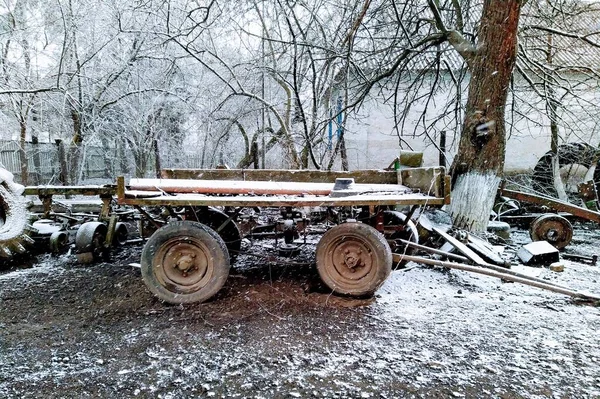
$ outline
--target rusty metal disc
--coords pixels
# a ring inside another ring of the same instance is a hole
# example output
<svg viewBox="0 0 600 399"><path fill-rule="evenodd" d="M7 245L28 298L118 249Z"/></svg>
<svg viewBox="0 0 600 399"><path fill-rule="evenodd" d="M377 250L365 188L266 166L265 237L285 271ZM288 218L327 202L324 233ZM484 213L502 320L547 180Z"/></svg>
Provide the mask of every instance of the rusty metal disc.
<svg viewBox="0 0 600 399"><path fill-rule="evenodd" d="M538 241L545 240L557 248L561 249L567 246L571 241L573 234L573 228L570 222L565 218L559 215L553 214L545 214L536 218L530 225L530 236L533 241Z"/></svg>
<svg viewBox="0 0 600 399"><path fill-rule="evenodd" d="M352 222L339 225L332 228L323 235L317 246L316 253L317 268L322 281L333 291L340 294L356 296L364 296L371 295L380 287L391 272L392 262L392 254L390 248L383 235L372 227L366 224Z"/></svg>

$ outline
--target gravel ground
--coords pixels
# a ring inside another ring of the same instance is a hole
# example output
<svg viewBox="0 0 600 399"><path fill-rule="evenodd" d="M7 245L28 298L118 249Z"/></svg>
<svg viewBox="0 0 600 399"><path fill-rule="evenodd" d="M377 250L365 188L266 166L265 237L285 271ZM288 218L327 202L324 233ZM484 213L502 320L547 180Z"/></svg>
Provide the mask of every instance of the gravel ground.
<svg viewBox="0 0 600 399"><path fill-rule="evenodd" d="M244 256L220 293L208 303L184 306L168 306L155 299L143 285L139 269L128 264L139 261L141 246L130 246L108 262L85 267L75 263L72 256L38 256L31 268L14 267L0 271L0 396L5 398L54 397L141 397L164 398L209 397L287 398L312 397L392 398L403 397L600 398L600 308L576 303L563 296L491 278L409 264L406 270L396 271L373 299L361 300L332 296L320 285L314 266L275 265ZM580 289L599 293L600 267L567 261L563 274L540 268L541 276ZM573 243L566 251L587 255L596 253L600 234L587 226L577 226ZM513 238L520 242L528 241L525 231L513 231ZM313 261L308 248L299 259Z"/></svg>

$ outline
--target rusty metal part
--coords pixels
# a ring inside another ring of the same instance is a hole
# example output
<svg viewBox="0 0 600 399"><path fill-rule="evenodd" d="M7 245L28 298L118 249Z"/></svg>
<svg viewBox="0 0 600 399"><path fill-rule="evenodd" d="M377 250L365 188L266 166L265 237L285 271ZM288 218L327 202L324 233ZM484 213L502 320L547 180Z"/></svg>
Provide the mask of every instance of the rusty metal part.
<svg viewBox="0 0 600 399"><path fill-rule="evenodd" d="M573 235L573 228L570 222L564 217L554 214L544 214L535 219L531 224L529 230L532 241L539 241L544 240L548 242L558 249L561 249L565 247L571 242Z"/></svg>
<svg viewBox="0 0 600 399"><path fill-rule="evenodd" d="M230 266L228 253L224 242L214 230L200 223L187 221L177 221L168 224L157 231L148 241L143 249L141 265L144 282L153 293L161 299L168 302L178 304L205 301L218 292L225 282L229 273Z"/></svg>
<svg viewBox="0 0 600 399"><path fill-rule="evenodd" d="M562 254L561 256L565 259L570 260L574 260L580 262L588 263L594 267L597 263L598 259L598 255L586 256L582 255L570 254Z"/></svg>
<svg viewBox="0 0 600 399"><path fill-rule="evenodd" d="M36 195L39 197L46 197L56 195L71 195L94 196L112 196L116 195L116 187L107 185L103 186L26 186L23 195Z"/></svg>
<svg viewBox="0 0 600 399"><path fill-rule="evenodd" d="M528 193L505 189L501 189L500 194L514 199L544 206L557 211L567 212L573 215L593 222L600 223L600 213L552 198Z"/></svg>
<svg viewBox="0 0 600 399"><path fill-rule="evenodd" d="M65 252L68 248L69 245L68 234L66 231L58 231L52 233L49 239L49 246L52 253L57 254Z"/></svg>
<svg viewBox="0 0 600 399"><path fill-rule="evenodd" d="M371 226L360 223L345 223L334 227L324 234L317 246L316 253L317 268L322 281L333 291L339 294L361 296L371 295L380 287L391 272L392 262L391 251L384 237Z"/></svg>
<svg viewBox="0 0 600 399"><path fill-rule="evenodd" d="M417 193L401 194L372 194L338 198L324 197L276 196L206 196L198 194L181 194L174 196L168 196L149 198L131 198L125 197L119 198L119 203L124 205L153 206L208 206L279 207L284 206L297 207L316 206L329 207L371 205L377 206L394 205L424 205L439 206L444 204L444 199Z"/></svg>
<svg viewBox="0 0 600 399"><path fill-rule="evenodd" d="M472 266L458 263L435 260L421 257L397 254L393 254L394 261L410 261L423 264L439 266L476 273L499 278L507 281L511 281L547 290L552 292L559 293L583 300L592 300L596 301L600 300L600 295L593 294L576 291L566 287L557 285L545 280L530 277L522 274L508 273L504 271L497 271L491 270L477 266Z"/></svg>
<svg viewBox="0 0 600 399"><path fill-rule="evenodd" d="M449 259L453 259L462 262L467 262L470 260L463 256L437 249L418 244L413 242L401 239L400 241L405 245L427 252L443 256ZM411 254L406 253L409 255Z"/></svg>
<svg viewBox="0 0 600 399"><path fill-rule="evenodd" d="M596 184L593 180L586 182L580 183L577 187L580 196L589 209L598 210L598 203L599 199ZM591 204L589 206L586 204Z"/></svg>
<svg viewBox="0 0 600 399"><path fill-rule="evenodd" d="M77 258L82 263L89 263L100 260L106 256L106 248L105 244L108 228L104 223L98 222L85 222L77 230L75 241L77 252L80 254L91 254Z"/></svg>

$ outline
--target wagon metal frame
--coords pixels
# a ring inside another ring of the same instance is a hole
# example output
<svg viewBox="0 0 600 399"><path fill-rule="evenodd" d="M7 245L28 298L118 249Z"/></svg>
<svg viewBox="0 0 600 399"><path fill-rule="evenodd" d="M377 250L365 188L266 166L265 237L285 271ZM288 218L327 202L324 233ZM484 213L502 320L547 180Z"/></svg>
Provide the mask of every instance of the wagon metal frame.
<svg viewBox="0 0 600 399"><path fill-rule="evenodd" d="M219 208L274 207L287 209L313 207L342 209L359 208L369 216L364 224L350 217L327 230L317 245L316 254L317 269L323 282L336 293L354 296L371 295L385 281L392 269L392 245L402 245L399 240L411 237L417 241L416 229L408 217L394 210L399 206L412 206L411 213L419 206L442 206L450 202L450 180L443 167L429 168L409 168L395 171L367 170L348 172L219 169L199 170L168 169L162 171L161 179L131 179L127 184L124 177L117 178L117 204L135 206L155 224L147 209L167 208L172 215L185 220L172 220L153 233L144 247L141 264L144 281L152 292L163 300L173 303L202 302L214 295L225 283L233 256L230 245L232 235L236 237L236 213L225 217ZM207 208L221 218L218 223L207 223L196 210ZM349 187L337 188L336 179L354 179ZM223 233L223 227L232 224L228 240ZM296 225L291 217L281 223L286 226ZM406 230L409 236L398 234ZM172 209L186 209L176 213Z"/></svg>

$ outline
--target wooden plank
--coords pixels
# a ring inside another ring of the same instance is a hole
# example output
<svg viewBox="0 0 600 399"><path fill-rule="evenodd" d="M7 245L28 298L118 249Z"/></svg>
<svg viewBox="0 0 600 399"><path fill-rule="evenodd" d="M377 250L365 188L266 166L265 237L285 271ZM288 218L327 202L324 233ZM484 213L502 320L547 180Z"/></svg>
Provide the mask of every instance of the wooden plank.
<svg viewBox="0 0 600 399"><path fill-rule="evenodd" d="M283 182L288 181L322 183L334 183L336 178L354 178L356 183L391 184L396 184L397 180L396 171L374 170L342 171L300 170L264 169L163 169L161 172L161 178L178 179L228 180L257 181L276 181Z"/></svg>
<svg viewBox="0 0 600 399"><path fill-rule="evenodd" d="M141 191L161 191L169 193L227 194L272 195L301 195L305 194L318 195L329 195L334 187L333 183L292 182L254 181L226 180L172 179L130 179L129 189ZM395 184L354 184L349 187L355 193L370 193L385 192L406 193L411 192L409 188Z"/></svg>
<svg viewBox="0 0 600 399"><path fill-rule="evenodd" d="M63 195L79 195L94 196L99 195L103 196L116 195L117 192L116 187L112 186L27 186L24 191L24 195L36 195L40 196Z"/></svg>
<svg viewBox="0 0 600 399"><path fill-rule="evenodd" d="M486 266L489 264L476 253L461 242L438 228L434 226L433 230L464 255L471 260L477 264L481 266Z"/></svg>
<svg viewBox="0 0 600 399"><path fill-rule="evenodd" d="M600 213L552 198L528 193L504 189L500 189L500 195L514 199L540 205L546 206L557 211L567 212L575 216L598 223L600 223Z"/></svg>
<svg viewBox="0 0 600 399"><path fill-rule="evenodd" d="M416 193L410 194L382 194L376 195L372 194L343 197L311 196L306 197L294 196L208 196L197 194L180 194L173 196L166 196L151 198L127 198L127 191L124 197L118 199L120 204L145 206L237 206L250 207L254 206L267 207L289 206L293 207L314 206L358 206L405 205L431 205L438 206L443 204L443 198L438 198Z"/></svg>

